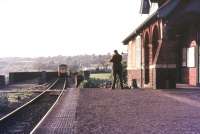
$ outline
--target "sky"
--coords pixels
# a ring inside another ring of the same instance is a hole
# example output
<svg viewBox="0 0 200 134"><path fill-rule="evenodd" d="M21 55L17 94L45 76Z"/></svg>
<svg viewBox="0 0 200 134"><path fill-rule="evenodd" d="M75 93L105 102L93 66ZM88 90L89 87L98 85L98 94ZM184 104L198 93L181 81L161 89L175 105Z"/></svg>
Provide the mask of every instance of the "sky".
<svg viewBox="0 0 200 134"><path fill-rule="evenodd" d="M124 39L149 15L143 15L139 14L140 5L141 1L139 0L0 0L0 57L29 57L52 56L62 55L65 56L70 56L86 54L103 54L112 53L115 48L120 52L127 52L127 47L122 44L123 39ZM157 8L154 4L153 9Z"/></svg>

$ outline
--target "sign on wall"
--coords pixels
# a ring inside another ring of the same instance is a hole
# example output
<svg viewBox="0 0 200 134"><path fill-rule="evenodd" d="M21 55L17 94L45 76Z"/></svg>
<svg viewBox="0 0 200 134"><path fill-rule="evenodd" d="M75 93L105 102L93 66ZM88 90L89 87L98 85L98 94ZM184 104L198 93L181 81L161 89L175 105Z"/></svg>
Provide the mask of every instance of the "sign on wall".
<svg viewBox="0 0 200 134"><path fill-rule="evenodd" d="M141 4L140 11L141 14L149 14L150 10L150 4L149 0L141 0Z"/></svg>

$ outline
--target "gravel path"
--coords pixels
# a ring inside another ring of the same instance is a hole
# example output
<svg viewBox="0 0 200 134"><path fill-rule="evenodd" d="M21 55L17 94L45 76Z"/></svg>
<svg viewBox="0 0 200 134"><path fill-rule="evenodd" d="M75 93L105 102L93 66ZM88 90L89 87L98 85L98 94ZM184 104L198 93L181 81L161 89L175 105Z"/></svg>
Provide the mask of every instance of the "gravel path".
<svg viewBox="0 0 200 134"><path fill-rule="evenodd" d="M200 134L200 99L194 96L199 96L200 92L191 91L190 93L186 93L183 91L172 91L174 92L151 90L119 90L97 89L81 89L80 94L77 110L76 117L78 122L77 126L78 134ZM189 97L186 95L189 94Z"/></svg>

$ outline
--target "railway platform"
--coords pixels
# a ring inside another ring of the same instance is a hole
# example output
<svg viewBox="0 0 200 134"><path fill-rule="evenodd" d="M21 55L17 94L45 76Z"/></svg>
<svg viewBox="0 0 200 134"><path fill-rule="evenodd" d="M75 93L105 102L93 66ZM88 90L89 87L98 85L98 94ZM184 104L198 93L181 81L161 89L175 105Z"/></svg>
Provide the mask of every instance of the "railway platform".
<svg viewBox="0 0 200 134"><path fill-rule="evenodd" d="M125 90L93 89L70 89L65 91L57 104L49 114L34 131L34 134L57 134L55 133L64 134L141 134L180 134L195 133L199 134L200 130L199 126L200 122L200 90L182 89L184 90L147 90L143 89Z"/></svg>
<svg viewBox="0 0 200 134"><path fill-rule="evenodd" d="M64 92L63 94L51 112L41 121L36 128L32 133L35 134L53 134L57 133L62 134L75 134L76 132L76 123L75 119L76 109L78 101L79 93L79 89L77 89L71 88Z"/></svg>

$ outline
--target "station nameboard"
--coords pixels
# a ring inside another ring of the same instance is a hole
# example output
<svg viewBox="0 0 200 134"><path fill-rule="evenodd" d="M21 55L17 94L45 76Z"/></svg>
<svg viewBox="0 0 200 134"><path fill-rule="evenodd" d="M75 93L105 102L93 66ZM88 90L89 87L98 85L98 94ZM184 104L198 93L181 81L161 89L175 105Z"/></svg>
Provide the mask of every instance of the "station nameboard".
<svg viewBox="0 0 200 134"><path fill-rule="evenodd" d="M149 0L141 0L141 4L140 11L141 14L149 14L150 10L150 4Z"/></svg>

